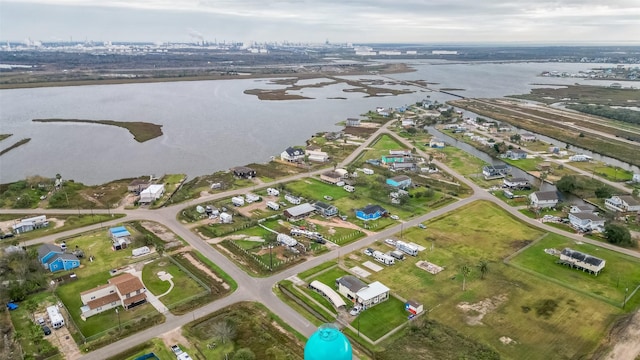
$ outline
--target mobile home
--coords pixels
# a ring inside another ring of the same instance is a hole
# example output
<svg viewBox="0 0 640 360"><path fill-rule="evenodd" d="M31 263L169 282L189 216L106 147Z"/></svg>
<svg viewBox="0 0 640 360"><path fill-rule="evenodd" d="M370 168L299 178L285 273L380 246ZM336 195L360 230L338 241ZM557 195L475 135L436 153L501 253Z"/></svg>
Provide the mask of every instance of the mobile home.
<svg viewBox="0 0 640 360"><path fill-rule="evenodd" d="M279 196L279 190L278 190L274 188L267 188L267 194L270 196Z"/></svg>
<svg viewBox="0 0 640 360"><path fill-rule="evenodd" d="M54 305L52 306L47 307L47 312L53 328L56 329L60 328L66 325L64 319L57 306Z"/></svg>
<svg viewBox="0 0 640 360"><path fill-rule="evenodd" d="M409 255L413 256L417 256L418 254L418 248L414 245L406 243L402 241L396 241L396 248L401 251Z"/></svg>
<svg viewBox="0 0 640 360"><path fill-rule="evenodd" d="M271 209L276 211L279 210L280 206L278 203L272 201L268 201L266 204L267 207Z"/></svg>
<svg viewBox="0 0 640 360"><path fill-rule="evenodd" d="M392 265L395 263L395 259L392 257L381 252L377 250L373 252L373 256L375 260L382 263L386 265Z"/></svg>
<svg viewBox="0 0 640 360"><path fill-rule="evenodd" d="M232 197L231 200L234 206L243 206L245 203L245 201L243 197L237 196L236 197Z"/></svg>

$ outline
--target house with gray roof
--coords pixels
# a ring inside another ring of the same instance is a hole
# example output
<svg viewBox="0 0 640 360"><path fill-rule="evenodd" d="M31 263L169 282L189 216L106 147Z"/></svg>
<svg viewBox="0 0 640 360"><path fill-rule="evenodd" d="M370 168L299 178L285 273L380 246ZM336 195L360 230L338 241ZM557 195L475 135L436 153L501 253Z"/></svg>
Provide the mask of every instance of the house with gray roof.
<svg viewBox="0 0 640 360"><path fill-rule="evenodd" d="M579 251L568 248L562 250L560 255L560 259L559 263L570 266L581 270L590 272L593 274L598 275L601 270L605 267L606 261L602 259L583 253Z"/></svg>

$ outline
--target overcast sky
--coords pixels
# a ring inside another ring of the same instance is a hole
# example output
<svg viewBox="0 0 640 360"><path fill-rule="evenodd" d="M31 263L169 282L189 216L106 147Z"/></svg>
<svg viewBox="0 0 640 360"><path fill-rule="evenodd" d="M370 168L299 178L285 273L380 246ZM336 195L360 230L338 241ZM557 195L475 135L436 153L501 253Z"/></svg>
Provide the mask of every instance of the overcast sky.
<svg viewBox="0 0 640 360"><path fill-rule="evenodd" d="M46 41L66 40L184 42L196 40L201 37L209 41L252 41L355 42L449 43L458 42L515 42L558 43L579 42L640 44L640 0L472 0L0 0L0 40L22 41L26 39Z"/></svg>

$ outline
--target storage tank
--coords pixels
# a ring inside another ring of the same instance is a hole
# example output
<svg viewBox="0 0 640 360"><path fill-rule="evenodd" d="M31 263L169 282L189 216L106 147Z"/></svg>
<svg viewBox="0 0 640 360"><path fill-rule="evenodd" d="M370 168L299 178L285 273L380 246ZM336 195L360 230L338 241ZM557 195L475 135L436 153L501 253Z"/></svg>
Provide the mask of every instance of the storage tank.
<svg viewBox="0 0 640 360"><path fill-rule="evenodd" d="M352 348L349 341L343 333L339 331L338 327L334 324L322 324L319 328L309 339L305 345L304 354L304 360L352 360Z"/></svg>

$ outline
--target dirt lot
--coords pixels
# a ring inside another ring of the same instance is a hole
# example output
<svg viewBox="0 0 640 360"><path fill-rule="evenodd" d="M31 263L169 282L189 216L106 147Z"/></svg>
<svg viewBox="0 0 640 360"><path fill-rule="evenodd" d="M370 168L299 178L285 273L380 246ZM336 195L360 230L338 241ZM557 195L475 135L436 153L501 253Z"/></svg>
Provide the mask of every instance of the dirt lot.
<svg viewBox="0 0 640 360"><path fill-rule="evenodd" d="M231 287L226 283L208 268L194 258L191 254L185 252L184 257L184 258L188 260L197 268L209 276L216 281L220 283L225 290L227 290Z"/></svg>
<svg viewBox="0 0 640 360"><path fill-rule="evenodd" d="M640 358L640 310L638 310L630 320L627 326L618 333L615 336L617 340L610 353L603 359L610 360L632 360Z"/></svg>
<svg viewBox="0 0 640 360"><path fill-rule="evenodd" d="M167 249L181 245L181 243L177 236L167 228L159 223L147 221L140 222L144 228L153 233L166 243L165 247Z"/></svg>

